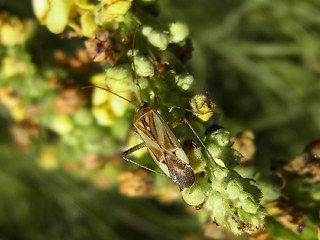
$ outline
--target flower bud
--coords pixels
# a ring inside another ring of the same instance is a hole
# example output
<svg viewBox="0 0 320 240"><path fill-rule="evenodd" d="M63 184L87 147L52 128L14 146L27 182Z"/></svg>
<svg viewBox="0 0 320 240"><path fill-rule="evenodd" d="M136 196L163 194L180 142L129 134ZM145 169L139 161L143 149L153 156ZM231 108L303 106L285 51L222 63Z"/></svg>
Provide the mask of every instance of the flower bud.
<svg viewBox="0 0 320 240"><path fill-rule="evenodd" d="M58 165L58 163L56 157L56 150L54 147L48 146L43 149L41 154L40 157L39 161L39 165L45 169L49 170L51 169L55 169Z"/></svg>
<svg viewBox="0 0 320 240"><path fill-rule="evenodd" d="M69 21L70 16L73 4L73 0L56 0L52 1L49 1L49 6L47 15L45 23L50 31L57 34L63 32Z"/></svg>
<svg viewBox="0 0 320 240"><path fill-rule="evenodd" d="M241 184L239 182L235 181L230 181L227 186L226 190L226 194L227 193L229 198L231 199L235 199L239 198L241 191L242 193L243 188Z"/></svg>
<svg viewBox="0 0 320 240"><path fill-rule="evenodd" d="M178 87L185 91L189 91L193 90L194 86L194 77L192 75L186 74L182 74L180 75L176 75L175 78L176 82Z"/></svg>
<svg viewBox="0 0 320 240"><path fill-rule="evenodd" d="M226 130L222 129L215 131L209 135L207 139L209 141L207 142L213 143L221 147L231 147L233 143L232 139L230 136L230 132Z"/></svg>
<svg viewBox="0 0 320 240"><path fill-rule="evenodd" d="M130 9L132 0L125 1L121 0L122 1L112 1L114 2L110 5L107 5L103 12L105 16L111 20L113 20L119 22L123 21L124 17L124 16L127 12Z"/></svg>
<svg viewBox="0 0 320 240"><path fill-rule="evenodd" d="M191 165L194 171L194 173L200 173L204 171L206 166L206 162L202 153L202 151L200 147L195 144L192 140L190 141L188 140L183 143L183 149L185 152L187 156L190 161L190 165Z"/></svg>
<svg viewBox="0 0 320 240"><path fill-rule="evenodd" d="M170 34L170 42L174 43L178 43L183 41L187 38L189 34L189 30L186 24L178 22L170 24L169 28Z"/></svg>
<svg viewBox="0 0 320 240"><path fill-rule="evenodd" d="M35 26L34 21L29 19L22 21L18 18L14 16L10 16L9 14L5 13L0 13L0 44L7 46L13 46L17 44L21 44L25 42L32 34L34 32L34 28Z"/></svg>
<svg viewBox="0 0 320 240"><path fill-rule="evenodd" d="M88 12L83 13L80 18L81 28L83 36L88 37L90 38L95 36L95 32L96 32L98 27L96 23L95 22L93 13L88 11Z"/></svg>
<svg viewBox="0 0 320 240"><path fill-rule="evenodd" d="M130 65L128 64L124 64L116 66L106 69L106 74L104 80L100 79L100 82L105 81L106 81L108 87L113 91L117 93L131 90L132 80L132 72L130 69Z"/></svg>
<svg viewBox="0 0 320 240"><path fill-rule="evenodd" d="M152 77L154 74L154 69L152 64L146 57L140 56L139 55L135 57L135 67L137 75L143 77Z"/></svg>
<svg viewBox="0 0 320 240"><path fill-rule="evenodd" d="M220 181L227 177L228 176L228 172L229 170L225 168L217 166L217 167L214 168L214 172L213 172L216 179L216 180Z"/></svg>
<svg viewBox="0 0 320 240"><path fill-rule="evenodd" d="M223 224L228 215L227 214L229 208L228 203L228 201L225 201L225 198L219 192L211 191L206 202L206 205L210 211L211 209L213 213L212 218L219 224Z"/></svg>
<svg viewBox="0 0 320 240"><path fill-rule="evenodd" d="M190 205L192 206L196 206L201 204L205 201L206 197L205 192L200 186L196 185L195 185L191 188L184 188L182 192L182 196L185 202Z"/></svg>
<svg viewBox="0 0 320 240"><path fill-rule="evenodd" d="M192 111L200 120L204 121L204 122L209 120L213 114L214 110L215 110L216 106L208 97L208 96L203 94L200 94L196 95L191 99L190 104Z"/></svg>
<svg viewBox="0 0 320 240"><path fill-rule="evenodd" d="M165 50L167 47L169 43L169 36L166 34L162 32L154 30L151 27L147 26L145 27L143 27L142 32L143 35L147 37L148 41L154 46L160 49L161 50Z"/></svg>
<svg viewBox="0 0 320 240"><path fill-rule="evenodd" d="M73 123L71 119L68 115L56 115L54 118L52 123L51 126L53 130L62 135L67 133L71 131L73 128Z"/></svg>
<svg viewBox="0 0 320 240"><path fill-rule="evenodd" d="M45 20L47 16L49 9L49 0L32 0L32 4L33 10L35 14L35 15L41 24L45 24Z"/></svg>
<svg viewBox="0 0 320 240"><path fill-rule="evenodd" d="M92 116L88 110L83 108L75 112L74 117L74 122L80 126L90 126L92 124L93 120Z"/></svg>

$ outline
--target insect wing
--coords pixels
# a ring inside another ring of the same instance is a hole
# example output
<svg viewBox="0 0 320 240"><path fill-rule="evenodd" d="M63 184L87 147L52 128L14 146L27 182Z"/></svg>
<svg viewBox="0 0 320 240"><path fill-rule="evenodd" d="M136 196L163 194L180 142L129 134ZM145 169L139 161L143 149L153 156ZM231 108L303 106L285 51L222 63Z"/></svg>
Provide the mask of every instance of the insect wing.
<svg viewBox="0 0 320 240"><path fill-rule="evenodd" d="M139 117L134 123L136 129L138 133L141 137L145 143L148 150L150 154L158 166L162 169L164 173L168 176L176 183L183 187L191 187L194 182L194 173L192 168L189 164L189 161L186 155L182 149L177 139L171 130L165 122L161 117L155 110L150 108L147 112L145 108L144 110L143 108L144 114Z"/></svg>
<svg viewBox="0 0 320 240"><path fill-rule="evenodd" d="M168 153L165 153L165 161L169 171L171 179L176 183L183 187L189 188L194 184L195 178L193 170L191 166L187 163L181 160L176 156L172 154Z"/></svg>

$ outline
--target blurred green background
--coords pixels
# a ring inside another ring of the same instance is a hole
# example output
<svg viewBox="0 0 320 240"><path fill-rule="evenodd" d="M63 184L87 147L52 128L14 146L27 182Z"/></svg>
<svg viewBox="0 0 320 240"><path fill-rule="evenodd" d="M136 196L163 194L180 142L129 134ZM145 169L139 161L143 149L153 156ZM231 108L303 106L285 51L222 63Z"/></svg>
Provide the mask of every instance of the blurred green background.
<svg viewBox="0 0 320 240"><path fill-rule="evenodd" d="M240 129L250 129L255 132L259 155L258 159L265 158L287 158L301 152L305 144L319 137L320 118L320 96L319 92L320 88L319 74L320 70L320 46L319 41L320 5L318 1L223 1L184 1L160 1L164 18L173 20L175 18L188 23L195 48L191 64L191 70L195 75L197 79L205 79L204 83L210 95L220 106L224 114L223 125L234 132Z"/></svg>
<svg viewBox="0 0 320 240"><path fill-rule="evenodd" d="M199 92L206 91L218 106L221 113L221 125L235 134L241 130L250 129L255 133L257 150L256 160L261 167L276 166L280 162L287 162L294 156L300 154L307 143L319 137L320 123L320 2L315 0L271 1L264 0L224 1L200 0L196 1L178 0L159 0L160 18L163 22L180 20L188 24L194 49L193 56L188 66L191 74L195 75ZM32 141L30 149L26 152L17 150L9 130L13 121L6 107L0 105L1 136L0 143L0 239L188 239L201 239L201 226L196 215L188 214L183 203L164 205L155 200L130 198L118 193L117 189L98 189L88 180L67 172L60 168L48 171L39 166L38 161L43 146L59 144L55 136L47 133ZM23 46L0 47L0 58L11 56L24 60L32 74L28 76L19 75L7 77L3 72L3 61L0 79L1 87L10 85L23 96L21 100L27 104L39 101L52 102L56 93L46 90L43 81L48 75L54 62L54 48L72 54L79 47L83 46L83 41L58 37L48 32L44 26L36 25L35 36ZM17 1L0 0L0 9L21 19L33 18L31 3L23 0ZM102 70L92 65L86 74L73 73L69 75L83 82L88 82L91 72ZM67 76L65 70L61 67L53 66L59 77ZM76 156L80 153L68 147L63 151ZM81 138L87 135L79 133Z"/></svg>

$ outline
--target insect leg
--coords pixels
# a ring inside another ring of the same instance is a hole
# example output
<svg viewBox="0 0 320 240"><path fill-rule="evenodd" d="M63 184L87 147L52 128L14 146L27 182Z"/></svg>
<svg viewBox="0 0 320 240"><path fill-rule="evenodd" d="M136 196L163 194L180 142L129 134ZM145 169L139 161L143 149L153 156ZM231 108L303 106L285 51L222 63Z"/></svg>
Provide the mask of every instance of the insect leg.
<svg viewBox="0 0 320 240"><path fill-rule="evenodd" d="M145 147L145 143L143 142L133 147L128 149L129 150L124 151L121 156L123 157L127 157L125 156L129 155L134 152L144 147Z"/></svg>
<svg viewBox="0 0 320 240"><path fill-rule="evenodd" d="M141 143L123 152L121 156L123 160L124 160L131 163L136 165L140 167L145 169L154 173L160 174L164 176L166 176L166 175L162 173L149 168L132 160L127 158L126 156L129 155L134 152L144 147L145 147L145 143L143 143L145 142Z"/></svg>

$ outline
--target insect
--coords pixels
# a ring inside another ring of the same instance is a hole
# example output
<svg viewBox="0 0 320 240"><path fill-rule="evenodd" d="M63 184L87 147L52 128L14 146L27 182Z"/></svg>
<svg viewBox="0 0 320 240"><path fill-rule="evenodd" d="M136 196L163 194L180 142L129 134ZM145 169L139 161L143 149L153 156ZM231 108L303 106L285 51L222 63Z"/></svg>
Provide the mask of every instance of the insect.
<svg viewBox="0 0 320 240"><path fill-rule="evenodd" d="M189 188L193 186L195 179L194 172L189 163L189 160L186 154L182 148L177 138L158 112L153 108L147 106L147 103L142 100L141 106L139 106L133 102L113 92L109 89L96 86L88 86L83 88L96 87L108 91L108 92L117 96L136 106L136 112L134 116L133 123L135 130L141 138L143 142L123 152L122 157L125 160L138 165L149 170L154 171L131 160L125 157L143 147L146 147L155 162L166 175L172 179L172 181L182 187ZM136 31L133 38L132 49L132 63L135 76L140 92L140 97L142 98L141 90L135 69L134 58L134 41L137 30Z"/></svg>

